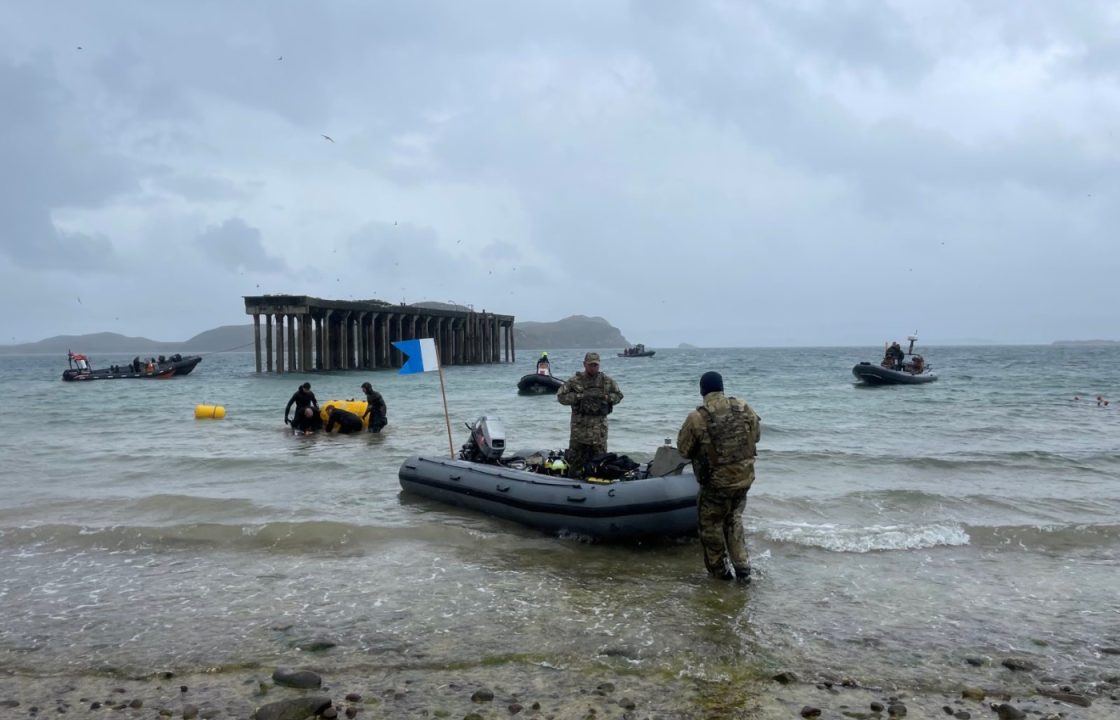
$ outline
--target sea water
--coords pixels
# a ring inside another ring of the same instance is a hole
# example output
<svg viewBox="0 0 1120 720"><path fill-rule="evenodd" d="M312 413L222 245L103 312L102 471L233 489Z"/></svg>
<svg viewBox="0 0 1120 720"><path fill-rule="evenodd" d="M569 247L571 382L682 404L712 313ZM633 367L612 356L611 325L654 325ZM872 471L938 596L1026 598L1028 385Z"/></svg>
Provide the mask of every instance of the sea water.
<svg viewBox="0 0 1120 720"><path fill-rule="evenodd" d="M437 667L523 661L551 667L717 678L745 669L763 676L778 669L934 690L977 679L965 657L994 663L1009 655L1025 657L1055 680L1085 680L1116 671L1116 657L1100 651L1120 644L1120 408L1085 399L1120 390L1120 350L1115 348L961 347L925 351L941 380L924 386L868 388L855 385L850 366L882 352L874 348L659 350L653 359L622 359L604 351L603 370L617 380L626 397L610 417L610 448L647 460L699 402L698 377L708 369L722 372L728 392L747 400L762 418L762 439L745 518L756 575L749 588L707 578L697 540L614 545L552 535L401 493L396 471L408 455L449 453L437 374L398 376L392 371L274 375L254 373L252 354L209 354L191 376L158 381L60 382L64 357L0 357L0 457L0 669L30 674L179 671L244 664L300 664L311 643L334 642L315 657L318 667ZM467 438L463 424L487 413L503 418L510 447L563 448L570 414L553 396L519 397L515 382L533 369L535 353L522 351L517 364L447 368L445 376L455 449ZM387 399L390 426L380 435L293 437L282 424L283 405L305 379L321 401L361 397L360 384L368 379ZM552 351L556 374L574 373L583 352ZM224 421L196 421L191 411L199 402L226 406ZM129 356L94 357L95 366L129 361Z"/></svg>

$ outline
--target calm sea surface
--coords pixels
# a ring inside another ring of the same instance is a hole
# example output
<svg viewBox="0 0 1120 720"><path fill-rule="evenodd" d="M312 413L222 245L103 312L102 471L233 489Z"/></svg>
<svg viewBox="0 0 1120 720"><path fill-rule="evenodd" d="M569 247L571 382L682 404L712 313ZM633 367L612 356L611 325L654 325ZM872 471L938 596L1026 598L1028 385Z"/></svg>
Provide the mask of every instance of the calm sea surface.
<svg viewBox="0 0 1120 720"><path fill-rule="evenodd" d="M747 589L707 579L696 540L638 546L589 544L576 537L554 538L505 522L401 494L396 469L409 454L447 451L437 375L398 376L391 372L269 376L253 374L251 354L209 355L191 376L165 381L61 383L64 357L0 357L0 394L9 404L0 419L0 593L0 669L34 674L197 669L250 662L300 664L308 639L332 639L338 646L314 657L320 667L473 665L515 659L550 666L720 678L739 672L853 675L863 682L936 689L978 679L965 656L999 659L1026 656L1058 680L1116 674L1117 658L1098 651L1120 641L1120 407L1099 408L1085 396L1120 396L1120 350L1112 348L926 348L941 381L928 386L868 389L854 386L850 366L880 349L660 350L653 359L605 359L604 370L619 382L626 398L610 418L610 448L646 460L698 402L697 377L709 368L723 372L729 392L747 399L763 419L763 436L746 518L758 579ZM457 446L466 438L462 423L485 413L503 418L512 447L564 447L569 413L553 397L517 397L514 385L536 356L522 351L520 364L448 369L445 375ZM282 426L283 404L305 378L321 400L361 397L359 384L368 378L388 400L390 424L383 436L293 438ZM223 421L195 421L196 403L222 403L229 413ZM569 375L582 352L550 352L557 374ZM95 366L131 360L131 355L94 357Z"/></svg>

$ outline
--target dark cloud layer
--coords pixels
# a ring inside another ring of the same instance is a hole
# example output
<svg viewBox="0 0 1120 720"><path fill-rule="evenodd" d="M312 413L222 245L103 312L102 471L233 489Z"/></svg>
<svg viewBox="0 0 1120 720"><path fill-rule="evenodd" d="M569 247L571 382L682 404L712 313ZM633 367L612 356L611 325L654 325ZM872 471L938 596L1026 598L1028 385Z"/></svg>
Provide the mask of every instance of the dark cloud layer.
<svg viewBox="0 0 1120 720"><path fill-rule="evenodd" d="M243 318L239 295L268 292L466 302L541 320L576 313L606 316L646 343L754 344L869 343L918 327L931 342L970 339L1022 342L1114 334L1120 254L1112 239L1119 216L1116 124L1120 110L1119 19L1110 4L1004 6L965 4L588 2L552 6L526 3L352 3L317 8L271 3L8 5L0 10L1 182L0 269L14 276L2 292L15 294L27 283L79 286L103 307L74 315L62 299L16 320L17 338L98 330L181 336ZM189 310L164 297L205 277L210 292ZM127 284L151 298L142 310L127 302Z"/></svg>

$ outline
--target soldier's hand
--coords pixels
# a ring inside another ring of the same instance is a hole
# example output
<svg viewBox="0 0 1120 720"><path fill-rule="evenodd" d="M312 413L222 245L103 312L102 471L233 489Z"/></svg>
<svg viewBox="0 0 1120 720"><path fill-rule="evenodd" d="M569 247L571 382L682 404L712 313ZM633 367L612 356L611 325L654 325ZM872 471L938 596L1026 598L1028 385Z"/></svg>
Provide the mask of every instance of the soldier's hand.
<svg viewBox="0 0 1120 720"><path fill-rule="evenodd" d="M285 415L284 421L285 425L290 425L290 421L288 417L286 416Z"/></svg>

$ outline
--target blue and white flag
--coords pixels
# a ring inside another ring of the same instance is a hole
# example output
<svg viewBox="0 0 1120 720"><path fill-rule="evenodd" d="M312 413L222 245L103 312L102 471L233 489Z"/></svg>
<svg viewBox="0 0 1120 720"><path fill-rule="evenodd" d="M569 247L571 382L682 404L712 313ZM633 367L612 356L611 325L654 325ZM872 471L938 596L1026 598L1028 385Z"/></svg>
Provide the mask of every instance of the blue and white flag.
<svg viewBox="0 0 1120 720"><path fill-rule="evenodd" d="M398 374L412 374L439 370L439 362L435 343L433 338L423 338L410 340L396 341L391 343L407 357L406 361L400 369Z"/></svg>

